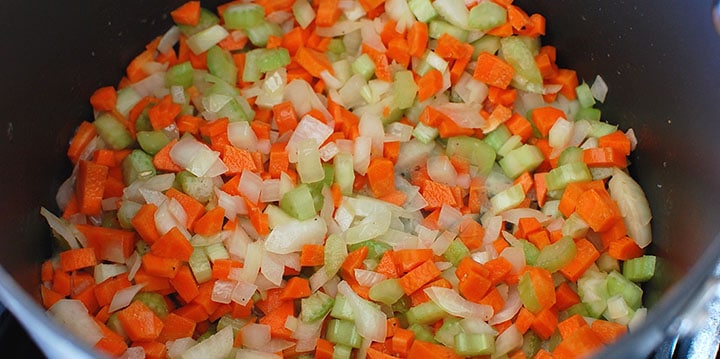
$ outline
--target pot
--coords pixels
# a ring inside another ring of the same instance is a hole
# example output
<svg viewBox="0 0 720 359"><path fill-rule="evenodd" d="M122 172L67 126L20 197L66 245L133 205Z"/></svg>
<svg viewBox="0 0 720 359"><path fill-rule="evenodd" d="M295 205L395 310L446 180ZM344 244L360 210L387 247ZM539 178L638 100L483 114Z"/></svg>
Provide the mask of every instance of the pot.
<svg viewBox="0 0 720 359"><path fill-rule="evenodd" d="M611 88L606 103L600 106L605 120L635 130L640 143L631 158L630 171L646 191L653 213L654 242L649 250L660 258L655 278L644 287L647 302L652 307L644 324L599 355L603 357L643 357L656 350L665 339L696 332L695 320L714 298L717 259L720 255L720 166L714 156L720 124L716 117L720 110L720 40L714 31L709 0L689 3L666 0L657 0L648 7L646 2L629 0L550 0L518 1L529 13L540 12L547 17L548 33L543 42L557 45L559 65L577 70L579 77L591 82L599 73ZM47 317L39 303L40 263L51 255L50 232L39 212L40 205L56 211L54 194L71 169L64 152L76 126L93 115L87 99L95 88L116 83L127 63L155 36L163 33L172 23L167 14L184 1L149 2L138 0L81 0L68 2L7 0L0 2L0 41L6 49L0 74L0 96L6 112L0 124L0 167L5 171L0 189L0 234L0 301L10 309L49 357L92 357L96 354L83 346ZM202 2L208 8L214 7L218 1Z"/></svg>

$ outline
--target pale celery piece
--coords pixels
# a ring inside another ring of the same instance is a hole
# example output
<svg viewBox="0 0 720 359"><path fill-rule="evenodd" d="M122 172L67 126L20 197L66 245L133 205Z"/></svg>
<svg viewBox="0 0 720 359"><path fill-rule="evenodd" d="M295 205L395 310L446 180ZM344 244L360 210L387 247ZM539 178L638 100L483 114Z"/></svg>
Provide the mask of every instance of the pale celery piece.
<svg viewBox="0 0 720 359"><path fill-rule="evenodd" d="M526 261L526 265L535 265L537 259L541 251L533 244L526 240L519 240L519 242L522 247Z"/></svg>
<svg viewBox="0 0 720 359"><path fill-rule="evenodd" d="M497 155L501 157L505 156L512 151L522 146L523 142L522 137L518 135L512 135L497 151Z"/></svg>
<svg viewBox="0 0 720 359"><path fill-rule="evenodd" d="M607 275L607 291L609 296L622 295L626 303L633 309L637 309L641 306L643 292L641 288L618 272L613 271Z"/></svg>
<svg viewBox="0 0 720 359"><path fill-rule="evenodd" d="M430 0L409 0L408 5L411 11L419 21L426 23L433 19L438 15Z"/></svg>
<svg viewBox="0 0 720 359"><path fill-rule="evenodd" d="M511 138L512 134L509 130L505 124L500 124L498 127L486 134L482 141L486 143L496 151L497 151Z"/></svg>
<svg viewBox="0 0 720 359"><path fill-rule="evenodd" d="M546 176L546 184L549 191L561 190L565 188L568 183L576 182L591 181L592 179L592 175L587 165L583 162L571 162L551 170Z"/></svg>
<svg viewBox="0 0 720 359"><path fill-rule="evenodd" d="M333 307L335 301L332 297L320 291L317 291L310 296L301 300L301 308L300 319L305 322L314 322L323 318Z"/></svg>
<svg viewBox="0 0 720 359"><path fill-rule="evenodd" d="M196 34L201 31L211 27L219 23L220 20L218 16L211 11L202 7L200 10L200 17L198 23L195 25L189 25L179 24L178 26L182 33L188 37L192 36Z"/></svg>
<svg viewBox="0 0 720 359"><path fill-rule="evenodd" d="M311 218L316 215L316 213L313 198L310 192L310 188L305 184L302 184L284 194L280 202L280 208L293 217L299 220L305 220Z"/></svg>
<svg viewBox="0 0 720 359"><path fill-rule="evenodd" d="M581 108L575 115L575 121L584 120L600 122L601 116L601 112L599 109L593 108Z"/></svg>
<svg viewBox="0 0 720 359"><path fill-rule="evenodd" d="M170 140L164 132L158 130L156 131L139 131L136 135L138 143L143 150L150 155L154 155L158 152L170 142Z"/></svg>
<svg viewBox="0 0 720 359"><path fill-rule="evenodd" d="M393 91L395 103L398 109L405 109L409 108L413 105L418 89L411 71L407 70L399 71L394 74Z"/></svg>
<svg viewBox="0 0 720 359"><path fill-rule="evenodd" d="M463 329L461 325L461 318L449 317L444 319L441 327L437 330L433 338L440 343L446 346L453 348L455 347L455 336L463 332Z"/></svg>
<svg viewBox="0 0 720 359"><path fill-rule="evenodd" d="M480 53L485 52L492 54L497 53L500 48L500 37L492 35L485 34L485 35L471 43L474 49L473 55L473 59L477 59Z"/></svg>
<svg viewBox="0 0 720 359"><path fill-rule="evenodd" d="M152 162L152 157L143 151L136 149L131 152L122 162L122 166L123 180L126 185L128 185L139 179L144 179L152 177L156 174L156 170Z"/></svg>
<svg viewBox="0 0 720 359"><path fill-rule="evenodd" d="M139 301L145 305L155 313L159 318L164 319L168 315L169 311L167 304L164 297L160 294L153 292L140 292L133 297L133 301Z"/></svg>
<svg viewBox="0 0 720 359"><path fill-rule="evenodd" d="M354 59L351 65L351 68L354 74L358 74L363 76L366 81L371 79L373 77L376 67L370 56L364 53Z"/></svg>
<svg viewBox="0 0 720 359"><path fill-rule="evenodd" d="M519 205L525 198L525 194L521 184L517 184L493 196L490 200L494 213L500 213L504 211L515 207Z"/></svg>
<svg viewBox="0 0 720 359"><path fill-rule="evenodd" d="M507 62L515 69L512 82L513 87L526 91L541 94L543 91L543 80L532 53L523 40L514 35L500 40L502 55Z"/></svg>
<svg viewBox="0 0 720 359"><path fill-rule="evenodd" d="M235 85L237 80L237 68L230 52L219 47L216 45L207 50L207 65L210 73L220 78L229 84Z"/></svg>
<svg viewBox="0 0 720 359"><path fill-rule="evenodd" d="M455 336L455 352L461 355L468 356L489 355L495 353L495 337L489 334L465 333L460 333Z"/></svg>
<svg viewBox="0 0 720 359"><path fill-rule="evenodd" d="M359 348L362 343L362 338L358 332L354 322L349 320L337 319L331 319L328 323L326 331L326 339L332 343L346 345L353 348Z"/></svg>
<svg viewBox="0 0 720 359"><path fill-rule="evenodd" d="M489 174L495 162L496 154L494 150L491 146L479 139L473 137L463 136L456 136L448 139L446 150L448 156L456 156L469 160L473 165L477 166L480 174L485 175Z"/></svg>
<svg viewBox="0 0 720 359"><path fill-rule="evenodd" d="M527 309L533 313L538 313L542 308L539 301L534 288L532 281L530 277L530 272L525 272L521 277L518 286L519 295L522 303Z"/></svg>
<svg viewBox="0 0 720 359"><path fill-rule="evenodd" d="M470 255L470 252L466 245L458 238L455 238L447 249L443 254L443 257L455 266L459 264L461 260Z"/></svg>
<svg viewBox="0 0 720 359"><path fill-rule="evenodd" d="M589 136L598 138L603 136L608 135L618 130L618 125L612 125L608 123L600 121L599 118L595 120L591 119L588 119L591 125L591 129L589 135Z"/></svg>
<svg viewBox="0 0 720 359"><path fill-rule="evenodd" d="M523 337L523 343L521 349L526 356L526 357L531 358L538 352L541 347L542 343L542 339L538 336L534 332L530 330L531 331L527 331Z"/></svg>
<svg viewBox="0 0 720 359"><path fill-rule="evenodd" d="M348 255L347 246L344 239L340 236L336 234L330 234L326 240L324 251L324 268L328 277L330 277L336 274L342 265Z"/></svg>
<svg viewBox="0 0 720 359"><path fill-rule="evenodd" d="M469 35L468 31L443 20L436 19L429 22L428 33L430 38L434 39L438 39L444 34L449 34L457 39L462 42L466 42Z"/></svg>
<svg viewBox="0 0 720 359"><path fill-rule="evenodd" d="M410 308L406 313L408 322L410 324L430 324L435 322L449 315L439 306L431 301L429 301Z"/></svg>
<svg viewBox="0 0 720 359"><path fill-rule="evenodd" d="M386 304L391 305L397 302L404 294L403 290L399 283L398 279L394 278L390 278L385 280L384 280L377 283L371 287L369 292L369 296L372 300Z"/></svg>
<svg viewBox="0 0 720 359"><path fill-rule="evenodd" d="M656 261L656 257L651 255L644 255L640 257L627 260L623 263L623 276L629 280L635 282L645 282L651 279L655 271Z"/></svg>
<svg viewBox="0 0 720 359"><path fill-rule="evenodd" d="M277 24L268 21L264 21L258 25L247 28L245 31L249 39L252 44L258 47L265 47L267 43L270 36L276 36L280 37L284 34L282 28Z"/></svg>
<svg viewBox="0 0 720 359"><path fill-rule="evenodd" d="M587 311L589 317L599 318L607 307L607 300L610 296L608 292L609 287L608 286L609 281L607 275L601 272L591 272L587 271L577 282L578 288L578 294Z"/></svg>
<svg viewBox="0 0 720 359"><path fill-rule="evenodd" d="M333 354L332 359L351 359L352 357L352 352L353 348L351 346L340 344L335 344L333 348Z"/></svg>
<svg viewBox="0 0 720 359"><path fill-rule="evenodd" d="M537 258L534 265L538 267L543 268L551 272L554 272L560 269L572 261L576 254L577 250L574 240L569 236L565 236L556 242L548 245L543 248Z"/></svg>
<svg viewBox="0 0 720 359"><path fill-rule="evenodd" d="M211 279L212 275L212 269L209 260L205 251L202 247L195 247L188 262L188 263L195 278L198 283L202 283L207 281Z"/></svg>
<svg viewBox="0 0 720 359"><path fill-rule="evenodd" d="M583 162L583 149L575 146L571 146L562 151L558 159L558 166L560 166L571 163L576 162Z"/></svg>
<svg viewBox="0 0 720 359"><path fill-rule="evenodd" d="M355 178L355 174L353 166L353 157L351 153L345 152L339 152L333 160L334 168L335 168L334 175L335 182L339 185L343 195L351 195L353 192L353 185Z"/></svg>
<svg viewBox="0 0 720 359"><path fill-rule="evenodd" d="M422 122L418 122L413 130L412 134L415 138L423 143L428 144L432 142L438 136L439 132L437 128L426 125Z"/></svg>
<svg viewBox="0 0 720 359"><path fill-rule="evenodd" d="M509 177L514 179L523 173L523 172L535 170L544 160L544 156L538 147L528 144L523 145L510 151L501 159L498 162L504 173Z"/></svg>
<svg viewBox="0 0 720 359"><path fill-rule="evenodd" d="M590 108L595 105L595 100L590 90L590 86L585 82L577 86L575 90L578 100L580 104L583 108Z"/></svg>
<svg viewBox="0 0 720 359"><path fill-rule="evenodd" d="M117 213L118 222L122 228L127 229L132 229L133 227L131 221L140 209L142 205L136 202L128 200L123 200Z"/></svg>
<svg viewBox="0 0 720 359"><path fill-rule="evenodd" d="M414 323L409 325L407 329L414 333L415 340L418 340L431 343L438 343L434 338L433 330L429 325L423 324Z"/></svg>
<svg viewBox="0 0 720 359"><path fill-rule="evenodd" d="M135 142L127 128L110 113L101 113L95 120L93 124L96 128L98 134L103 141L113 149L116 150L124 149L129 147Z"/></svg>
<svg viewBox="0 0 720 359"><path fill-rule="evenodd" d="M481 31L487 31L504 24L507 22L507 10L503 7L491 1L481 2L470 10L468 21L468 26Z"/></svg>
<svg viewBox="0 0 720 359"><path fill-rule="evenodd" d="M238 4L229 6L223 13L223 18L225 25L228 29L247 29L259 25L265 21L265 13L263 7L257 4L247 4Z"/></svg>
<svg viewBox="0 0 720 359"><path fill-rule="evenodd" d="M185 62L174 65L168 69L165 75L165 82L167 87L176 86L181 86L184 88L189 88L193 83L194 70L192 66L190 61L185 61Z"/></svg>
<svg viewBox="0 0 720 359"><path fill-rule="evenodd" d="M176 176L176 180L183 192L202 203L207 203L213 194L214 185L212 179L207 177L198 177L187 171L181 171Z"/></svg>

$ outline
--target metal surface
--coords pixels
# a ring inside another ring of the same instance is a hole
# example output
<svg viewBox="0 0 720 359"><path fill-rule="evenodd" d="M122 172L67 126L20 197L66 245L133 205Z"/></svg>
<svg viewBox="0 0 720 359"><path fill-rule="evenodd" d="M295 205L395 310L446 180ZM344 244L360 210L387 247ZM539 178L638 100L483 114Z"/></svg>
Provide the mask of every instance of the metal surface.
<svg viewBox="0 0 720 359"><path fill-rule="evenodd" d="M547 17L548 34L544 42L558 47L558 64L578 70L579 77L588 81L601 74L611 89L603 106L603 119L635 130L641 143L632 157L631 171L646 191L653 211L654 245L649 249L660 257L657 277L645 286L647 302L653 304L645 325L602 353L599 357L640 358L667 347L669 353L697 347L685 338L671 338L681 326L684 310L690 308L712 274L720 254L720 241L713 240L720 231L720 168L715 157L720 123L716 118L720 111L720 46L709 11L714 5L709 1L680 2L675 0L658 0L651 3L626 0L516 0L530 12L539 12ZM54 193L71 170L63 154L74 127L93 116L87 100L95 88L116 83L128 61L149 41L169 28L168 12L184 1L149 2L140 0L81 0L68 2L7 0L0 2L0 41L6 50L0 70L0 96L5 114L0 121L0 165L4 173L0 194L0 300L13 311L51 357L82 357L91 355L45 316L39 304L39 263L50 255L49 230L38 213L40 205L55 210ZM210 9L220 1L202 2Z"/></svg>

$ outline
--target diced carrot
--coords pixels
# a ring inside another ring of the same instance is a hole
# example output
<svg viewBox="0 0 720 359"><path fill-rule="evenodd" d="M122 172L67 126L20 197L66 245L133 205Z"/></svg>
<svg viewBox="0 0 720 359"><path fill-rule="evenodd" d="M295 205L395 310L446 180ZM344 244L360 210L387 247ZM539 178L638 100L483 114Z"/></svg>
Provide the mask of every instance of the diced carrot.
<svg viewBox="0 0 720 359"><path fill-rule="evenodd" d="M549 79L548 78L548 82L554 84L558 84L562 86L559 93L561 94L569 100L575 100L577 97L575 90L578 85L578 80L577 76L576 71L568 69L558 69L554 77Z"/></svg>
<svg viewBox="0 0 720 359"><path fill-rule="evenodd" d="M372 192L375 197L382 197L396 191L395 184L394 166L391 160L381 157L376 157L371 160L367 170L367 176L368 184Z"/></svg>
<svg viewBox="0 0 720 359"><path fill-rule="evenodd" d="M60 252L59 259L60 257L60 268L64 271L68 272L97 265L97 261L94 250L88 247L84 248L71 249Z"/></svg>
<svg viewBox="0 0 720 359"><path fill-rule="evenodd" d="M165 234L161 236L152 244L150 253L162 257L175 259L179 261L188 261L193 252L194 248L190 242L177 227L174 227Z"/></svg>
<svg viewBox="0 0 720 359"><path fill-rule="evenodd" d="M532 110L531 115L531 119L535 126L543 137L547 137L550 130L557 120L560 118L566 119L567 117L563 111L551 106L546 106L544 107L539 107Z"/></svg>
<svg viewBox="0 0 720 359"><path fill-rule="evenodd" d="M620 337L624 335L627 331L627 326L621 324L600 319L594 320L591 325L591 329L601 341L605 344L609 344L616 341Z"/></svg>
<svg viewBox="0 0 720 359"><path fill-rule="evenodd" d="M132 341L151 341L156 339L160 334L164 326L162 321L153 311L140 301L133 301L128 307L118 312L118 319L124 331Z"/></svg>
<svg viewBox="0 0 720 359"><path fill-rule="evenodd" d="M206 235L206 236L218 233L222 230L223 225L225 216L225 211L223 207L218 206L208 211L194 223L193 227L193 231L197 234Z"/></svg>
<svg viewBox="0 0 720 359"><path fill-rule="evenodd" d="M557 328L560 334L563 339L567 339L572 333L584 327L588 327L588 324L582 316L578 314L575 314L557 324Z"/></svg>
<svg viewBox="0 0 720 359"><path fill-rule="evenodd" d="M622 219L618 206L603 187L603 190L593 189L588 190L582 193L578 198L576 209L577 214L588 224L591 229L597 232L605 231L611 228L615 222Z"/></svg>
<svg viewBox="0 0 720 359"><path fill-rule="evenodd" d="M432 259L434 255L431 249L403 249L392 252L392 258L398 269L401 274L407 273L428 260Z"/></svg>
<svg viewBox="0 0 720 359"><path fill-rule="evenodd" d="M324 263L324 246L322 245L307 244L302 246L300 257L300 262L301 266L322 266Z"/></svg>
<svg viewBox="0 0 720 359"><path fill-rule="evenodd" d="M179 115L182 109L181 105L174 103L169 95L164 96L160 102L152 106L148 111L148 115L152 126L154 130L160 130L174 123L175 118Z"/></svg>
<svg viewBox="0 0 720 359"><path fill-rule="evenodd" d="M620 260L627 260L639 257L643 255L643 250L637 245L633 239L627 236L625 236L611 241L608 246L607 253L613 258Z"/></svg>
<svg viewBox="0 0 720 359"><path fill-rule="evenodd" d="M477 80L483 82L489 85L504 89L509 86L514 74L514 70L513 67L503 60L496 56L483 51L479 56L473 76Z"/></svg>
<svg viewBox="0 0 720 359"><path fill-rule="evenodd" d="M466 273L463 277L459 277L458 291L468 300L479 303L485 296L492 286L492 282L485 277L474 271Z"/></svg>
<svg viewBox="0 0 720 359"><path fill-rule="evenodd" d="M310 73L313 77L320 78L320 74L324 71L328 71L332 75L334 72L331 63L325 54L316 50L306 47L300 47L295 54L294 60L303 68Z"/></svg>
<svg viewBox="0 0 720 359"><path fill-rule="evenodd" d="M614 167L623 168L627 167L627 159L625 155L621 153L613 147L600 147L596 148L590 148L583 150L583 161L590 167Z"/></svg>
<svg viewBox="0 0 720 359"><path fill-rule="evenodd" d="M197 25L200 19L200 1L189 1L174 10L170 12L171 17L176 24L193 26Z"/></svg>
<svg viewBox="0 0 720 359"><path fill-rule="evenodd" d="M412 56L417 57L421 57L425 52L427 46L428 38L428 27L426 23L419 21L415 21L412 25L408 31L407 38L409 48L408 53Z"/></svg>
<svg viewBox="0 0 720 359"><path fill-rule="evenodd" d="M402 356L406 356L409 352L412 346L415 339L415 336L413 331L401 328L396 328L394 334L391 339L391 347L393 352Z"/></svg>
<svg viewBox="0 0 720 359"><path fill-rule="evenodd" d="M441 273L432 260L427 260L417 267L410 271L399 279L399 283L403 290L407 295L411 294L440 275Z"/></svg>
<svg viewBox="0 0 720 359"><path fill-rule="evenodd" d="M369 250L367 246L362 246L348 253L348 254L340 269L341 275L344 279L350 278L355 279L355 275L354 273L355 269L359 269L364 268L363 262L366 258L368 254Z"/></svg>
<svg viewBox="0 0 720 359"><path fill-rule="evenodd" d="M89 247L94 249L97 260L106 260L118 263L125 263L125 261L133 252L136 240L135 232L127 230L94 226L87 224L77 224L76 227L85 237Z"/></svg>
<svg viewBox="0 0 720 359"><path fill-rule="evenodd" d="M570 358L587 357L599 349L603 346L602 342L589 326L585 326L577 329L559 343L554 350L552 357L560 359Z"/></svg>
<svg viewBox="0 0 720 359"><path fill-rule="evenodd" d="M146 270L149 275L165 278L174 278L181 266L179 260L172 258L167 258L158 256L151 253L147 253L142 256L142 267Z"/></svg>
<svg viewBox="0 0 720 359"><path fill-rule="evenodd" d="M77 163L83 151L86 147L93 139L97 135L96 128L91 122L83 121L78 127L71 141L67 151L67 154L73 164Z"/></svg>
<svg viewBox="0 0 720 359"><path fill-rule="evenodd" d="M412 343L407 355L408 358L426 358L449 359L461 358L453 349L439 344L435 344L419 340L414 340Z"/></svg>
<svg viewBox="0 0 720 359"><path fill-rule="evenodd" d="M106 181L108 173L108 167L84 160L80 160L78 164L78 169L76 183L76 192L80 213L91 215L97 215L101 213L102 209L102 202L104 190L104 185Z"/></svg>
<svg viewBox="0 0 720 359"><path fill-rule="evenodd" d="M192 228L196 220L200 218L205 212L205 207L198 201L192 197L174 188L170 188L165 194L169 199L174 199L179 202L185 211L187 215L187 220L186 225L188 228Z"/></svg>
<svg viewBox="0 0 720 359"><path fill-rule="evenodd" d="M546 307L539 312L535 314L535 317L530 327L541 339L546 340L550 338L550 337L556 329L558 324L558 317L554 308Z"/></svg>
<svg viewBox="0 0 720 359"><path fill-rule="evenodd" d="M560 311L565 310L576 304L580 303L580 298L578 294L566 283L568 282L562 282L556 289L556 306Z"/></svg>
<svg viewBox="0 0 720 359"><path fill-rule="evenodd" d="M576 247L576 255L571 261L559 270L567 279L575 283L583 273L596 261L600 254L593 244L583 238L581 238L575 241Z"/></svg>
<svg viewBox="0 0 720 359"><path fill-rule="evenodd" d="M281 289L280 296L280 300L288 300L299 299L307 297L312 293L310 287L309 282L307 279L299 277L292 277L286 282L285 287Z"/></svg>
<svg viewBox="0 0 720 359"><path fill-rule="evenodd" d="M517 315L515 320L515 324L518 330L523 334L525 334L532 324L536 316L526 308L522 306Z"/></svg>

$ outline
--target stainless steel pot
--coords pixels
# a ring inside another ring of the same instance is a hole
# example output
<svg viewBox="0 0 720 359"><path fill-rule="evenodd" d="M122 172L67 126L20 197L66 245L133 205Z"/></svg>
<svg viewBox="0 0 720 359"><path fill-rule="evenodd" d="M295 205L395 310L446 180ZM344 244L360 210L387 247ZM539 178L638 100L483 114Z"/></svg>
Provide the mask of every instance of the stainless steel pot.
<svg viewBox="0 0 720 359"><path fill-rule="evenodd" d="M650 251L660 257L656 278L643 289L651 309L644 325L598 356L603 357L643 357L655 351L692 350L695 342L674 341L678 334L695 333L698 315L705 312L716 295L716 267L720 252L720 164L716 148L720 125L720 40L714 31L710 1L685 2L658 0L651 3L634 0L517 0L528 12L540 12L548 18L548 34L543 41L557 46L560 66L577 69L581 78L590 81L600 73L611 88L605 105L601 105L604 119L635 130L640 140L638 150L632 155L631 173L640 181L649 198L653 214L654 242ZM63 154L75 126L92 115L87 99L95 88L115 83L128 63L150 39L166 30L171 22L167 14L183 1L140 1L78 0L69 2L7 0L0 3L0 43L4 48L0 78L0 101L5 112L0 124L0 166L3 170L0 207L0 300L16 315L48 356L81 358L95 355L47 318L39 303L39 263L51 254L48 228L39 214L39 206L55 209L54 195L61 182L69 175L70 167ZM216 2L202 2L212 8Z"/></svg>

